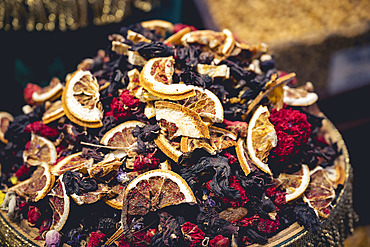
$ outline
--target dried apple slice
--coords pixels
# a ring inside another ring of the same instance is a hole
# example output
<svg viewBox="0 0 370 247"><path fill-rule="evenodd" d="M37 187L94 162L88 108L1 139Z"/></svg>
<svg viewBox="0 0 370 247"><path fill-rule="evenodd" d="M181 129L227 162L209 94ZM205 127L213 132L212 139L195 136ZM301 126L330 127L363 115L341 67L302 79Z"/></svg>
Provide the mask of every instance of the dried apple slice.
<svg viewBox="0 0 370 247"><path fill-rule="evenodd" d="M69 76L64 91L63 89L62 100L63 108L65 112L67 117L73 122L81 126L86 127L93 128L97 128L102 126L103 111L101 101L100 103L99 85L95 77L88 71L78 70Z"/></svg>
<svg viewBox="0 0 370 247"><path fill-rule="evenodd" d="M290 87L286 85L283 88L284 92L284 96L283 100L285 104L293 106L308 106L314 104L318 99L318 95L314 92L309 91L308 89L314 90L313 89L312 83L308 82L304 85L305 86L294 88Z"/></svg>
<svg viewBox="0 0 370 247"><path fill-rule="evenodd" d="M155 96L159 97L163 99L175 100L179 100L187 98L195 95L193 87L185 84L174 84L172 81L172 76L174 72L174 61L173 57L168 57L162 58L153 58L148 61L143 68L140 74L140 83L147 91Z"/></svg>

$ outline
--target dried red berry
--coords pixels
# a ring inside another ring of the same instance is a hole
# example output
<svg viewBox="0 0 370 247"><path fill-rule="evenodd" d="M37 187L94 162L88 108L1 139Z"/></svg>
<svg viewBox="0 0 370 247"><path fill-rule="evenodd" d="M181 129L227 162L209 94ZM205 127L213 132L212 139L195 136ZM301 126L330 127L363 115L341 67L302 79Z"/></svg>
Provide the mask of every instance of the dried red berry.
<svg viewBox="0 0 370 247"><path fill-rule="evenodd" d="M100 246L100 245L105 238L106 236L105 234L99 231L95 232L92 232L90 235L89 240L87 246L88 247L96 247Z"/></svg>
<svg viewBox="0 0 370 247"><path fill-rule="evenodd" d="M269 118L269 119L274 126L277 136L278 141L277 146L273 148L270 152L270 156L274 161L281 162L287 162L296 155L297 155L302 145L307 143L311 132L311 125L308 123L306 115L297 110L286 108L286 104L283 109L277 110L278 109L273 109Z"/></svg>
<svg viewBox="0 0 370 247"><path fill-rule="evenodd" d="M22 181L30 177L31 173L30 168L28 165L23 165L15 172L15 176L19 179L18 180Z"/></svg>
<svg viewBox="0 0 370 247"><path fill-rule="evenodd" d="M29 224L33 226L39 223L39 220L41 216L41 212L38 208L34 206L30 206L29 209L28 213L27 220L29 223Z"/></svg>
<svg viewBox="0 0 370 247"><path fill-rule="evenodd" d="M27 125L24 131L30 133L34 133L44 137L55 137L59 135L59 131L56 129L52 128L49 126L42 123L42 121L37 121Z"/></svg>
<svg viewBox="0 0 370 247"><path fill-rule="evenodd" d="M110 103L111 110L107 112L106 112L105 116L113 116L116 120L129 117L133 114L133 112L137 110L140 103L140 101L132 96L129 92L128 90L123 90L120 96L115 98L113 98L111 105Z"/></svg>
<svg viewBox="0 0 370 247"><path fill-rule="evenodd" d="M25 89L24 90L24 98L27 104L31 104L31 105L35 103L32 99L32 95L34 92L42 90L42 88L41 87L37 85L32 83L28 83Z"/></svg>

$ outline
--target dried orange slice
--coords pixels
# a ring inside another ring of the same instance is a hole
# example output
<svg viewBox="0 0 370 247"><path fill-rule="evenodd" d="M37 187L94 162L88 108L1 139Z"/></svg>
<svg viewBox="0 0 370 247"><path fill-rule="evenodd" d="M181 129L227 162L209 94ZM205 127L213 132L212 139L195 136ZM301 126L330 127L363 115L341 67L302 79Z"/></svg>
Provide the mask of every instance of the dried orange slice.
<svg viewBox="0 0 370 247"><path fill-rule="evenodd" d="M130 172L126 173L126 176L123 182L117 184L112 187L109 188L108 197L105 201L108 205L112 207L117 209L122 210L123 202L124 192L129 182L135 178L141 173L134 171L136 172Z"/></svg>
<svg viewBox="0 0 370 247"><path fill-rule="evenodd" d="M186 182L181 176L174 172L166 170L156 169L143 173L131 181L126 187L124 195L124 209L130 215L144 215L151 211L154 211L171 205L175 205L183 203L196 203L196 199L192 191Z"/></svg>
<svg viewBox="0 0 370 247"><path fill-rule="evenodd" d="M91 159L87 159L82 157L82 152L78 152L73 154L66 156L63 160L59 161L56 165L51 168L51 173L56 176L59 176L63 174L67 171L76 171L87 170L87 168L92 166L95 160Z"/></svg>
<svg viewBox="0 0 370 247"><path fill-rule="evenodd" d="M35 103L39 104L46 101L53 101L58 98L62 95L63 87L63 85L57 77L53 77L55 78L52 78L48 86L45 87L40 90L36 91L32 94L32 99Z"/></svg>
<svg viewBox="0 0 370 247"><path fill-rule="evenodd" d="M249 157L247 151L245 138L239 138L237 141L235 148L235 149L239 163L243 171L246 176L252 171L252 162Z"/></svg>
<svg viewBox="0 0 370 247"><path fill-rule="evenodd" d="M156 118L160 125L164 121L175 124L176 129L173 133L169 138L171 139L178 136L185 136L197 138L210 138L210 137L207 125L204 123L198 113L190 109L179 104L174 103L165 101L156 101L155 104Z"/></svg>
<svg viewBox="0 0 370 247"><path fill-rule="evenodd" d="M30 178L19 183L9 189L9 191L15 191L18 195L28 199L31 201L36 202L44 198L53 186L55 181L55 177L51 174L50 169L48 164L42 163L37 168L33 173Z"/></svg>
<svg viewBox="0 0 370 247"><path fill-rule="evenodd" d="M287 192L286 197L286 201L289 202L298 198L302 196L303 192L304 193L308 186L310 181L310 171L307 165L303 164L301 169L298 171L294 173L290 174L285 173L281 173L277 179L279 181L281 188L286 190L285 191Z"/></svg>
<svg viewBox="0 0 370 247"><path fill-rule="evenodd" d="M327 172L322 167L318 166L310 172L310 182L304 194L303 200L308 203L308 205L312 207L318 215L324 218L328 218L330 215L330 209L332 205L332 201L334 200L335 196L335 192L334 187L328 176Z"/></svg>
<svg viewBox="0 0 370 247"><path fill-rule="evenodd" d="M127 221L127 216L132 215L137 215L141 216L145 215L151 211L155 211L168 206L186 203L194 204L196 203L196 199L191 189L183 178L176 173L166 170L156 169L143 173L131 181L125 189L122 210L122 229L128 239L132 238Z"/></svg>
<svg viewBox="0 0 370 247"><path fill-rule="evenodd" d="M181 40L183 36L191 31L191 29L190 27L186 27L175 33L169 37L163 42L166 44L181 44Z"/></svg>
<svg viewBox="0 0 370 247"><path fill-rule="evenodd" d="M107 132L103 136L100 141L100 143L111 148L116 148L119 149L113 152L117 158L121 158L127 155L131 156L135 156L136 152L135 151L136 142L137 138L132 135L132 131L136 126L143 127L146 125L139 121L133 120L131 121L127 121L111 129Z"/></svg>
<svg viewBox="0 0 370 247"><path fill-rule="evenodd" d="M165 37L167 32L173 32L174 28L173 24L170 22L163 20L147 20L149 21L144 21L140 23L142 27L148 29L156 31L155 32L155 33L159 34L163 37Z"/></svg>
<svg viewBox="0 0 370 247"><path fill-rule="evenodd" d="M98 182L98 186L97 190L88 192L84 192L78 195L74 193L72 195L71 193L71 198L75 201L77 205L90 204L94 203L98 201L103 197L107 195L109 191L109 188L107 184L99 183Z"/></svg>
<svg viewBox="0 0 370 247"><path fill-rule="evenodd" d="M179 159L183 154L180 149L180 143L172 140L168 139L166 134L160 133L154 141L160 150L170 158L176 162L178 162Z"/></svg>
<svg viewBox="0 0 370 247"><path fill-rule="evenodd" d="M219 99L214 93L209 90L198 87L194 87L196 95L180 101L178 103L188 108L193 110L198 113L201 117L209 119L213 122L222 122L224 118L224 113L222 104Z"/></svg>
<svg viewBox="0 0 370 247"><path fill-rule="evenodd" d="M237 136L233 133L227 130L217 127L211 126L209 127L210 139L202 138L192 138L184 136L181 139L181 151L185 153L191 152L198 148L202 148L211 154L215 154L223 150L236 145Z"/></svg>
<svg viewBox="0 0 370 247"><path fill-rule="evenodd" d="M6 112L0 112L0 139L4 144L8 143L8 140L4 138L5 133L7 130L10 123L10 122L14 121L14 119L12 115L10 113Z"/></svg>
<svg viewBox="0 0 370 247"><path fill-rule="evenodd" d="M175 100L179 100L187 98L195 95L193 87L185 84L173 84L172 78L174 71L174 61L173 57L151 58L144 66L140 74L140 83L147 91L155 96L159 97L163 99Z"/></svg>
<svg viewBox="0 0 370 247"><path fill-rule="evenodd" d="M315 92L311 92L314 90L313 89L312 83L308 82L305 85L300 87L294 88L287 86L283 86L284 92L284 96L283 100L285 104L293 106L307 106L311 105L317 101L318 100L318 96Z"/></svg>
<svg viewBox="0 0 370 247"><path fill-rule="evenodd" d="M61 100L57 100L48 107L44 113L42 117L42 120L44 124L47 124L51 122L56 120L65 115L63 108L63 105Z"/></svg>
<svg viewBox="0 0 370 247"><path fill-rule="evenodd" d="M331 182L336 186L339 184L344 184L346 179L346 173L344 167L338 162L334 162L334 165L326 167L325 169Z"/></svg>
<svg viewBox="0 0 370 247"><path fill-rule="evenodd" d="M52 222L51 229L58 231L62 229L66 222L67 221L70 209L70 201L69 197L66 192L65 186L62 179L63 179L63 175L61 175L55 183L54 187L53 187L48 195L49 203L52 209L53 213L52 217L53 221Z"/></svg>
<svg viewBox="0 0 370 247"><path fill-rule="evenodd" d="M246 142L247 142L247 150L250 157L253 163L259 168L263 171L271 175L272 175L271 171L268 166L267 161L270 150L277 145L277 138L276 133L274 127L271 123L268 118L270 114L266 106L259 106L253 115L248 125L248 130Z"/></svg>
<svg viewBox="0 0 370 247"><path fill-rule="evenodd" d="M45 163L46 164L50 164L50 165L55 163L57 158L57 152L53 142L52 142L46 138L32 133L31 135L31 139L29 143L25 149L23 153L23 161L30 165L35 166Z"/></svg>
<svg viewBox="0 0 370 247"><path fill-rule="evenodd" d="M63 89L62 100L63 108L67 117L73 122L81 126L86 127L93 128L97 128L102 126L103 111L101 101L100 103L99 85L95 77L89 71L78 70L69 76L64 91Z"/></svg>

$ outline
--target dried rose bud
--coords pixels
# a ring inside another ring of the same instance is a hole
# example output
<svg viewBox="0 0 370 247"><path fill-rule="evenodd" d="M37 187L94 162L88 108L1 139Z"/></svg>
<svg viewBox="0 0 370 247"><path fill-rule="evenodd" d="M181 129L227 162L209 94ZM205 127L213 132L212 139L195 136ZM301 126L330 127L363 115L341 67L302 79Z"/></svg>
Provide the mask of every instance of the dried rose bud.
<svg viewBox="0 0 370 247"><path fill-rule="evenodd" d="M41 211L36 207L34 206L30 206L28 213L27 219L30 225L33 226L37 223L38 223L39 220L41 215Z"/></svg>
<svg viewBox="0 0 370 247"><path fill-rule="evenodd" d="M61 235L58 231L54 230L51 230L47 232L45 238L46 238L45 241L47 247L56 247L60 246L61 240Z"/></svg>

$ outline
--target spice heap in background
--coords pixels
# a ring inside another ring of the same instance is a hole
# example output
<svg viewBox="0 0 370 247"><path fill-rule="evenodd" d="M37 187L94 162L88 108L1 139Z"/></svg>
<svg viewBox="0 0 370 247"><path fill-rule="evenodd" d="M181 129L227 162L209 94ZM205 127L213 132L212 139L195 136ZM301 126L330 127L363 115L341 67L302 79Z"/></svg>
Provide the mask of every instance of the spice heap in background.
<svg viewBox="0 0 370 247"><path fill-rule="evenodd" d="M333 212L341 224L334 224L336 231L313 235L309 241L319 241L325 244L341 244L353 226L351 203L347 203L345 209L338 211L341 196L348 186L349 164L344 161L345 147L332 132L328 121L315 105L318 99L311 82L297 88L295 74L277 70L273 59L263 44L249 45L235 40L231 31L197 30L193 27L154 20L123 27L115 34L109 35L110 44L106 50L99 50L95 57L83 59L74 72L67 75L65 82L53 78L48 86L43 88L31 83L25 88L24 95L27 104L22 115L13 117L3 113L1 133L2 191L7 194L1 206L11 221L26 222L37 236L33 241L50 246L54 240L74 246L100 246L105 243L120 246L216 246L264 244L272 237L292 226L318 233L322 223L329 222Z"/></svg>
<svg viewBox="0 0 370 247"><path fill-rule="evenodd" d="M231 1L213 0L207 0L209 11L212 15L213 21L220 29L227 28L234 32L237 38L248 43L264 42L268 44L276 58L277 65L282 69L295 71L300 81L314 81L316 90L320 93L326 93L331 54L341 49L369 44L370 20L369 12L370 8L370 2L365 0L357 1L344 0L336 1L300 1L286 0L280 1L268 0L264 1L244 0Z"/></svg>

